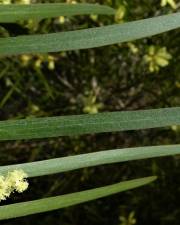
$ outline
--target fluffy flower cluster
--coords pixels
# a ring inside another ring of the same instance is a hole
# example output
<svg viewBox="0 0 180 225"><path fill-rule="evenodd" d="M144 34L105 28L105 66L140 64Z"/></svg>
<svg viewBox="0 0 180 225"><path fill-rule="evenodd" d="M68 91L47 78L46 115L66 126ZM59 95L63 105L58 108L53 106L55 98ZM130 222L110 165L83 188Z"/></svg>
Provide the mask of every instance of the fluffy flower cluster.
<svg viewBox="0 0 180 225"><path fill-rule="evenodd" d="M24 191L28 188L28 183L26 179L27 178L27 174L22 170L15 170L13 171L8 173L6 177L2 176L0 176L0 201L5 200L10 196L10 194L14 192L15 191L19 192L17 193L22 193Z"/></svg>

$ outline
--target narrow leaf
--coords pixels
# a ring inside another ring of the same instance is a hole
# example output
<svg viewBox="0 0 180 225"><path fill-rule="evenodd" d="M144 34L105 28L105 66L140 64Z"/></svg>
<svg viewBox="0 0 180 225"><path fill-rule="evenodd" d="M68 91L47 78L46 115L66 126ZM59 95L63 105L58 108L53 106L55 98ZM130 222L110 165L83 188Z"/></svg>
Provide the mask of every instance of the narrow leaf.
<svg viewBox="0 0 180 225"><path fill-rule="evenodd" d="M134 40L162 33L163 32L172 30L180 27L180 13L174 13L168 15L162 16L131 22L126 23L118 25L112 25L101 27L81 30L65 32L47 34L39 35L31 35L15 37L1 38L0 41L0 55L21 54L21 53L54 52L71 50L84 49L103 46Z"/></svg>
<svg viewBox="0 0 180 225"><path fill-rule="evenodd" d="M0 5L0 22L2 23L11 22L15 22L19 20L36 19L42 19L51 17L66 16L82 15L87 14L114 14L115 10L107 6L105 6L97 4L84 4L80 3L76 4L56 3L46 3L48 4L42 3L44 4L31 4L27 5L21 4L16 4Z"/></svg>
<svg viewBox="0 0 180 225"><path fill-rule="evenodd" d="M128 148L112 150L96 152L92 153L78 155L58 158L40 161L28 163L20 164L5 166L0 166L0 175L6 175L8 171L12 171L16 169L21 169L27 173L29 177L33 177L53 174L61 172L64 172L77 169L88 167L113 163L129 161L134 160L144 159L158 157L180 154L180 145L168 145L166 146L154 146L146 147Z"/></svg>
<svg viewBox="0 0 180 225"><path fill-rule="evenodd" d="M127 111L118 112L100 113L93 115L62 116L58 117L49 117L29 119L14 120L2 121L0 123L0 140L18 140L23 139L44 138L71 135L77 135L116 131L134 130L152 128L168 126L175 125L180 125L180 107L176 107L174 108L167 108L147 110Z"/></svg>
<svg viewBox="0 0 180 225"><path fill-rule="evenodd" d="M14 204L2 206L0 208L0 220L13 218L20 217L28 215L35 214L43 212L50 211L70 206L93 200L114 194L124 191L142 186L147 184L155 180L156 178L154 175L153 177L149 177L143 178L127 181L122 182L112 185L104 186L106 187L97 188L80 192L53 197L37 200Z"/></svg>

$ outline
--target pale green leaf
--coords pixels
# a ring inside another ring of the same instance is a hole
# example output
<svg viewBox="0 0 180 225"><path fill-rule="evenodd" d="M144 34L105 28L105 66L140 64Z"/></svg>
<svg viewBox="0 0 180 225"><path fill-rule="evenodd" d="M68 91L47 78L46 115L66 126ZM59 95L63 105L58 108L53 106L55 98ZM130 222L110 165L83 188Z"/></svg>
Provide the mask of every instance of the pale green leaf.
<svg viewBox="0 0 180 225"><path fill-rule="evenodd" d="M168 145L166 146L156 146L144 147L128 148L112 150L103 151L91 153L72 156L58 158L40 161L6 166L0 166L0 175L6 175L8 171L12 171L16 169L21 169L27 173L29 177L33 177L46 175L78 169L88 167L113 163L123 162L127 161L143 159L158 157L180 154L180 145Z"/></svg>

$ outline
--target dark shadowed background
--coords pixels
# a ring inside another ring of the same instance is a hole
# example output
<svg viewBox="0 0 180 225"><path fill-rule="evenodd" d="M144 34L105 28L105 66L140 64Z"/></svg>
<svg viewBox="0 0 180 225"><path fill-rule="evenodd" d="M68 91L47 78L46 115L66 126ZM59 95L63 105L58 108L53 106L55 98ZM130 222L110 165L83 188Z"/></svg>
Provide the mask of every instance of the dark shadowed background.
<svg viewBox="0 0 180 225"><path fill-rule="evenodd" d="M0 57L0 120L6 119L61 115L73 115L87 113L158 108L180 106L180 31L176 30L150 38L139 40L134 42L93 49L52 54L23 55L14 57ZM115 183L127 179L153 175L158 175L158 180L151 185L77 206L32 216L0 222L4 225L99 225L180 225L180 156L156 159L144 160L97 167L79 170L71 172L31 179L29 189L22 194L14 194L11 199L0 204L12 203L69 193ZM139 146L175 144L180 142L180 127L175 126L166 128L92 135L56 138L27 141L9 141L0 143L0 165L5 165L47 159L64 156L97 151L108 149ZM33 21L20 22L16 24L0 24L0 37L73 30L129 21L156 16L176 11L168 4L162 8L160 0L113 0L91 1L85 2L96 2L109 5L119 10L117 16L85 16L66 18L47 19L39 22ZM49 2L47 1L32 1L36 2ZM177 9L180 4L177 0ZM48 1L52 2L62 2L60 1Z"/></svg>

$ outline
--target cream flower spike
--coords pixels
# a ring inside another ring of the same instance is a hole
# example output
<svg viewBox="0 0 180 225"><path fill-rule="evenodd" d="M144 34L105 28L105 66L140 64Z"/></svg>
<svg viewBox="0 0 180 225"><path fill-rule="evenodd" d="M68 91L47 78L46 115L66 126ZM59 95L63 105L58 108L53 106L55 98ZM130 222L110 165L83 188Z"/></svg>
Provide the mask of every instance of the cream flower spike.
<svg viewBox="0 0 180 225"><path fill-rule="evenodd" d="M27 189L29 184L28 183L26 179L28 177L26 173L22 170L15 170L8 173L6 177L2 176L0 176L0 201L5 200L10 196L10 194L16 191L19 193L21 193Z"/></svg>
<svg viewBox="0 0 180 225"><path fill-rule="evenodd" d="M9 198L10 192L8 191L9 189L7 187L5 180L6 179L2 176L0 176L0 201L3 200L5 200L8 196Z"/></svg>

